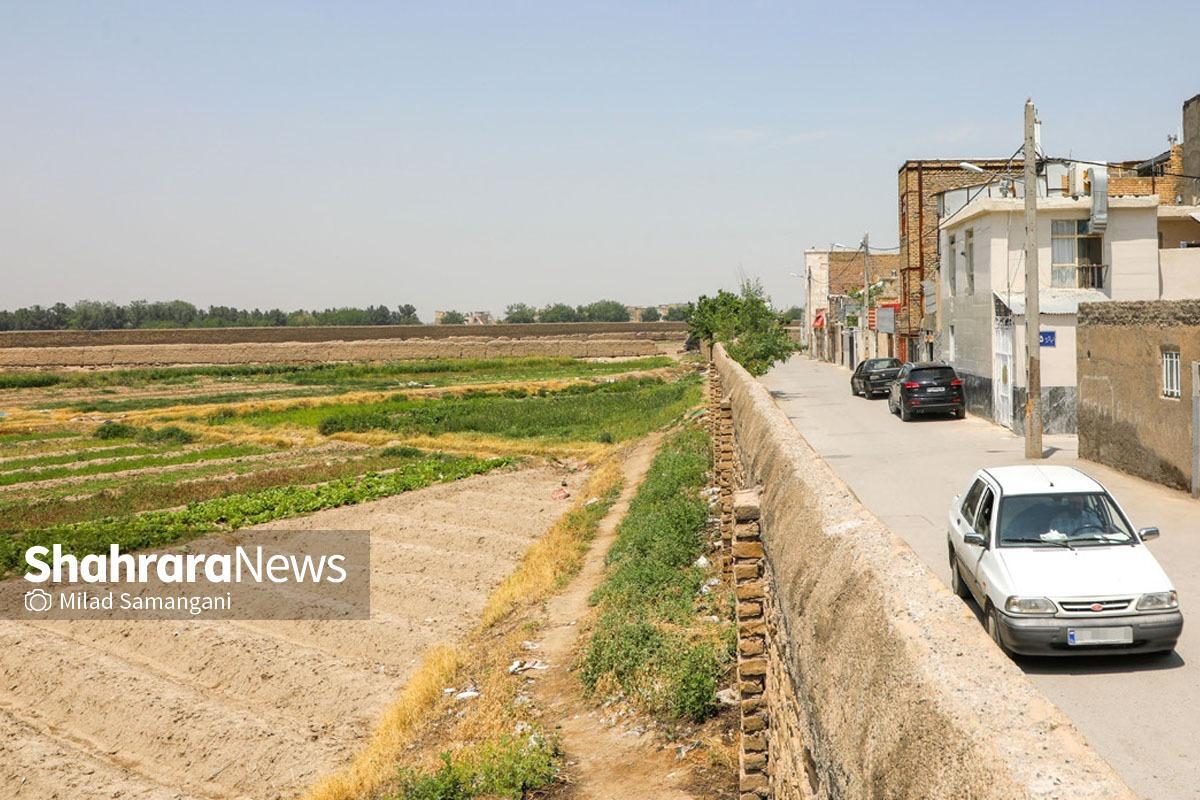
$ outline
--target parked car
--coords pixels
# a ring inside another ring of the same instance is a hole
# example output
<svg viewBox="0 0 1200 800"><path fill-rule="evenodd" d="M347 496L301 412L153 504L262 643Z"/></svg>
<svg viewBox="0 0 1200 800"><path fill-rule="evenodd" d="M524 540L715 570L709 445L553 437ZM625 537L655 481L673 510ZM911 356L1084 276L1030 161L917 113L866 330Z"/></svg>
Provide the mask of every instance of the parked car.
<svg viewBox="0 0 1200 800"><path fill-rule="evenodd" d="M907 422L915 415L929 413L950 413L959 419L965 418L965 400L962 381L951 366L940 363L906 363L901 368L890 388L889 401L889 410Z"/></svg>
<svg viewBox="0 0 1200 800"><path fill-rule="evenodd" d="M1176 590L1144 543L1159 536L1158 528L1135 529L1116 500L1097 481L1071 467L1022 465L979 470L963 494L955 496L950 505L948 541L952 589L962 598L973 597L983 610L988 633L1005 653L1063 655L1168 652L1175 647L1184 623Z"/></svg>
<svg viewBox="0 0 1200 800"><path fill-rule="evenodd" d="M858 396L872 397L878 394L886 394L890 389L891 384L895 379L902 365L899 359L893 358L874 358L860 362L851 377L851 389L853 395Z"/></svg>

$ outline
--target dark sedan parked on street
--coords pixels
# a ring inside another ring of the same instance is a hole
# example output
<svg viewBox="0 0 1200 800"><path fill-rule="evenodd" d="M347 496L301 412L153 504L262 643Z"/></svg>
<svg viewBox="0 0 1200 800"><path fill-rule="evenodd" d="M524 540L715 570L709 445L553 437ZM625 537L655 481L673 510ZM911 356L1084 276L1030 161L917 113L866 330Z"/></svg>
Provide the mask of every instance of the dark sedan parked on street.
<svg viewBox="0 0 1200 800"><path fill-rule="evenodd" d="M872 397L878 394L887 394L901 367L901 360L894 358L877 358L861 361L850 378L852 395L859 396Z"/></svg>
<svg viewBox="0 0 1200 800"><path fill-rule="evenodd" d="M889 397L889 410L907 422L916 414L931 413L950 413L959 419L965 418L965 400L962 381L951 366L939 363L909 363L902 367L891 387Z"/></svg>

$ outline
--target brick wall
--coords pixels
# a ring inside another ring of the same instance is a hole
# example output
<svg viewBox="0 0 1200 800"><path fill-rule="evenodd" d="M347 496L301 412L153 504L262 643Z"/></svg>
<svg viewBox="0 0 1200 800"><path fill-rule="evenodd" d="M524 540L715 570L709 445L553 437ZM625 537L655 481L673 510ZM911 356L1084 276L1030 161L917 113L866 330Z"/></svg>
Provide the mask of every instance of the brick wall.
<svg viewBox="0 0 1200 800"><path fill-rule="evenodd" d="M1183 108L1183 152L1182 156L1183 168L1182 172L1189 175L1200 176L1200 93L1185 102ZM1200 179L1185 179L1185 204L1200 204Z"/></svg>
<svg viewBox="0 0 1200 800"><path fill-rule="evenodd" d="M854 290L862 290L864 273L863 254L859 251L831 251L829 255L829 295L844 295ZM900 258L898 254L891 253L870 255L869 266L872 283L891 278L899 270Z"/></svg>
<svg viewBox="0 0 1200 800"><path fill-rule="evenodd" d="M936 272L938 261L937 194L948 190L976 184L986 176L960 168L959 163L966 160L990 172L1006 168L1004 159L943 159L939 160L909 160L900 167L898 175L899 211L899 255L901 308L897 321L897 333L902 336L918 334L923 313L922 280ZM1023 160L1015 159L1006 167L1018 175L1023 168Z"/></svg>

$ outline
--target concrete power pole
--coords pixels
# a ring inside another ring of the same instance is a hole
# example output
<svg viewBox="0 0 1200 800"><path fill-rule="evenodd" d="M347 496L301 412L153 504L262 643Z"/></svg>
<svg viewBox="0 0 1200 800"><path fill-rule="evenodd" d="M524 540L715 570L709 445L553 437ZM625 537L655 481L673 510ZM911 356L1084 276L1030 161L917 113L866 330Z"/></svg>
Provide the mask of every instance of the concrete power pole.
<svg viewBox="0 0 1200 800"><path fill-rule="evenodd" d="M860 360L867 358L867 340L869 305L870 289L869 266L869 233L865 233L862 242L863 251L864 277L862 300L862 307L860 317L861 345Z"/></svg>
<svg viewBox="0 0 1200 800"><path fill-rule="evenodd" d="M1026 380L1027 390L1025 412L1025 458L1043 459L1040 353L1040 320L1037 218L1037 193L1036 111L1031 98L1026 101L1024 112L1024 177L1026 238L1025 243L1025 289L1026 301L1025 316Z"/></svg>

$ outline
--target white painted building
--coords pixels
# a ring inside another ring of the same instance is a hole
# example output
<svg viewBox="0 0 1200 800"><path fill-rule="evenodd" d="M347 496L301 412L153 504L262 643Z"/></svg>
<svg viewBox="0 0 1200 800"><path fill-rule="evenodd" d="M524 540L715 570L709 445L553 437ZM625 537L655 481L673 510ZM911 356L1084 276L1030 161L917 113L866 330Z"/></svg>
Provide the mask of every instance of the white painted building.
<svg viewBox="0 0 1200 800"><path fill-rule="evenodd" d="M1200 206L1162 206L1157 195L1095 198L1089 194L1045 196L1045 182L1041 183L1038 202L1038 246L1043 415L1047 433L1075 431L1076 375L1075 323L1078 306L1084 302L1200 297L1200 247L1180 247L1200 240ZM1024 356L1025 268L1024 200L1018 183L964 188L942 196L939 240L940 258L936 300L937 330L936 355L954 365L964 380L969 410L1018 431L1022 429L1026 387ZM1099 191L1105 191L1104 174L1093 175Z"/></svg>

